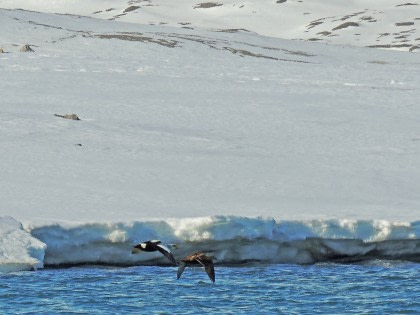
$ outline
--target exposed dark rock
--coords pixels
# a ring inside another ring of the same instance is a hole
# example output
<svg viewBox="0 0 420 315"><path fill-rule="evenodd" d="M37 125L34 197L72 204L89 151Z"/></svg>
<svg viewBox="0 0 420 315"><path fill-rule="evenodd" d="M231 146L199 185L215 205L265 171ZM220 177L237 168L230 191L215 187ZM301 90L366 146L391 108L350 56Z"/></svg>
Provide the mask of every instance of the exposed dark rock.
<svg viewBox="0 0 420 315"><path fill-rule="evenodd" d="M147 43L153 43L161 45L167 47L173 48L177 46L178 42L173 40L168 40L160 38L155 38L142 35L144 34L138 33L122 33L118 34L106 34L96 35L96 37L103 39L116 39L130 41L135 41Z"/></svg>
<svg viewBox="0 0 420 315"><path fill-rule="evenodd" d="M210 8L224 5L222 4L211 2L205 2L207 3L203 3L197 4L194 8L194 9L201 8Z"/></svg>
<svg viewBox="0 0 420 315"><path fill-rule="evenodd" d="M292 55L302 56L307 57L311 57L316 56L316 55L308 53L301 51L294 51L285 49L281 49L286 53Z"/></svg>
<svg viewBox="0 0 420 315"><path fill-rule="evenodd" d="M369 63L376 64L382 64L380 65L388 64L388 62L378 60L374 60L372 61L368 61Z"/></svg>
<svg viewBox="0 0 420 315"><path fill-rule="evenodd" d="M288 0L277 0L276 3L283 3L287 1Z"/></svg>
<svg viewBox="0 0 420 315"><path fill-rule="evenodd" d="M333 31L336 30L343 29L349 27L358 27L359 25L358 23L352 22L346 22L342 24L341 24L338 26L332 29Z"/></svg>
<svg viewBox="0 0 420 315"><path fill-rule="evenodd" d="M248 56L251 57L263 58L268 59L282 61L290 62L305 63L310 63L310 62L299 60L283 59L265 55L261 54L252 53L252 52L245 50L232 48L230 47L223 47L223 49L224 49L231 52L231 53L240 55L242 57Z"/></svg>
<svg viewBox="0 0 420 315"><path fill-rule="evenodd" d="M323 22L321 21L314 21L312 22L308 25L306 26L308 30L309 29L313 28L318 25L323 24Z"/></svg>
<svg viewBox="0 0 420 315"><path fill-rule="evenodd" d="M244 29L222 29L217 31L219 32L234 33L242 31L246 32L250 32L248 30Z"/></svg>
<svg viewBox="0 0 420 315"><path fill-rule="evenodd" d="M395 7L408 6L413 6L414 5L415 6L419 4L416 3L407 3L403 4L400 4Z"/></svg>
<svg viewBox="0 0 420 315"><path fill-rule="evenodd" d="M56 117L60 117L65 119L76 120L82 120L75 114L67 114L63 115L55 114Z"/></svg>
<svg viewBox="0 0 420 315"><path fill-rule="evenodd" d="M403 48L410 47L413 45L407 44L386 44L382 45L370 45L365 47L374 48Z"/></svg>
<svg viewBox="0 0 420 315"><path fill-rule="evenodd" d="M125 13L133 11L141 7L139 6L130 6L123 11Z"/></svg>
<svg viewBox="0 0 420 315"><path fill-rule="evenodd" d="M412 46L409 50L409 52L412 52L418 49L420 49L420 46Z"/></svg>
<svg viewBox="0 0 420 315"><path fill-rule="evenodd" d="M372 18L374 17L368 16L364 16L360 18L360 20L367 21L375 20Z"/></svg>
<svg viewBox="0 0 420 315"><path fill-rule="evenodd" d="M398 22L400 23L395 23L396 26L409 26L414 25L414 22Z"/></svg>

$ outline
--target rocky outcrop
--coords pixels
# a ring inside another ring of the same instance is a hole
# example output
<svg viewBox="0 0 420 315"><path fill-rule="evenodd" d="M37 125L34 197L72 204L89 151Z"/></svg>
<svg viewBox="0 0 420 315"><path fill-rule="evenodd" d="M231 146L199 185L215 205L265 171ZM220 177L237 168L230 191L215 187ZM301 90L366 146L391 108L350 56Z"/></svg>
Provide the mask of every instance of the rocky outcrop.
<svg viewBox="0 0 420 315"><path fill-rule="evenodd" d="M63 115L55 114L56 117L60 117L65 119L76 120L80 120L80 118L75 114L67 114Z"/></svg>
<svg viewBox="0 0 420 315"><path fill-rule="evenodd" d="M332 29L333 31L343 29L349 27L358 27L359 25L358 23L352 22L346 22L342 24L341 24L338 26Z"/></svg>
<svg viewBox="0 0 420 315"><path fill-rule="evenodd" d="M409 50L409 52L412 52L416 50L420 49L420 46L412 46Z"/></svg>
<svg viewBox="0 0 420 315"><path fill-rule="evenodd" d="M223 4L211 2L207 2L205 3L196 4L198 5L194 6L194 9L198 9L196 8L202 9L211 8L219 6L222 6Z"/></svg>

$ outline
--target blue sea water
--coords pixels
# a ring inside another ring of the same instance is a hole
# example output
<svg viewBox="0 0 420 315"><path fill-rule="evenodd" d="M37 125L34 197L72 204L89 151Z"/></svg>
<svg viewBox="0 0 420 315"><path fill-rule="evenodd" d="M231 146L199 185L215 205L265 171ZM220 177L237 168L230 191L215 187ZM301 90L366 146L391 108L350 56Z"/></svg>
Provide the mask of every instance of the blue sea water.
<svg viewBox="0 0 420 315"><path fill-rule="evenodd" d="M198 313L227 314L420 314L420 264L404 262L372 261L361 264L337 264L329 263L304 266L280 264L274 265L261 265L234 267L216 266L216 284L211 283L207 276L201 268L187 268L180 280L176 280L176 267L139 266L122 268L89 266L0 274L0 314L194 314Z"/></svg>

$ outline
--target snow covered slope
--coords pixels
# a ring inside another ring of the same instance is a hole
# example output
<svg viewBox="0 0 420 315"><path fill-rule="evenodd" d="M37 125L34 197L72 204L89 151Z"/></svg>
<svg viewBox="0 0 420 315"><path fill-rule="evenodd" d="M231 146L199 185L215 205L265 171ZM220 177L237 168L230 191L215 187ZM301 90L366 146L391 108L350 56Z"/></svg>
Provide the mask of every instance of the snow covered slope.
<svg viewBox="0 0 420 315"><path fill-rule="evenodd" d="M44 12L93 16L99 18L144 24L163 25L195 29L212 29L222 31L229 31L243 29L267 36L349 45L378 47L405 50L415 50L420 44L420 2L399 0L354 0L350 1L324 0L265 0L243 1L231 0L209 1L185 0L88 0L58 0L54 1L44 0L0 0L0 8L19 8Z"/></svg>
<svg viewBox="0 0 420 315"><path fill-rule="evenodd" d="M246 32L214 32L127 23L85 17L39 13L17 10L0 10L0 45L7 52L0 55L0 129L0 162L2 166L0 181L0 214L26 221L41 219L90 221L123 220L157 217L182 217L227 214L247 216L261 215L284 219L350 218L412 221L420 218L420 130L418 105L420 80L418 54L362 48L334 46L269 38ZM82 120L73 122L53 115L76 113ZM20 53L19 46L28 43L33 46L34 53Z"/></svg>
<svg viewBox="0 0 420 315"><path fill-rule="evenodd" d="M317 36L325 42L367 46L374 42L383 45L416 45L417 31L413 25L398 26L398 34L376 36L401 22L416 22L417 5L401 5L395 1L382 1L381 14L373 1L364 2L363 13L357 14L361 1L351 1L345 6L326 1L247 2L242 4L225 1L216 6L180 1L175 8L171 1L52 1L1 1L0 20L0 108L0 272L36 268L51 264L101 263L110 264L165 264L160 256L136 256L129 253L135 242L159 238L165 242L178 244L177 259L194 250L212 250L221 263L264 262L312 263L319 261L354 261L368 259L403 259L419 261L420 175L420 110L419 106L420 62L416 50L412 53L279 39L260 35L307 39ZM316 34L348 22L361 24L335 30L332 34ZM9 9L17 6L37 11L61 12L57 14ZM34 52L19 52L23 44L30 44ZM76 114L81 120L62 119L65 114ZM288 27L273 22L280 17ZM284 8L282 15L272 9ZM363 29L359 36L351 32Z"/></svg>

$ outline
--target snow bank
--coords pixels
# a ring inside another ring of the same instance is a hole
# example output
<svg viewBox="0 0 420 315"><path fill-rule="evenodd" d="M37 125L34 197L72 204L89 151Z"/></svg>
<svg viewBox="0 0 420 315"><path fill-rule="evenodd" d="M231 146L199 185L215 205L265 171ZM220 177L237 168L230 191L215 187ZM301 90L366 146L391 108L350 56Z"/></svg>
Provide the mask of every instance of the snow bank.
<svg viewBox="0 0 420 315"><path fill-rule="evenodd" d="M24 230L21 224L11 217L0 217L0 272L5 272L14 271L35 269L43 267L43 262L46 245L40 241L31 236L28 232Z"/></svg>
<svg viewBox="0 0 420 315"><path fill-rule="evenodd" d="M122 223L56 224L41 225L28 227L32 235L48 245L44 263L48 265L99 264L121 265L152 264L164 265L168 263L159 253L143 253L135 255L131 254L131 247L139 242L151 239L159 239L168 244L177 244L173 251L177 260L194 251L204 251L214 255L221 264L240 264L252 261L267 263L312 263L331 260L348 261L382 258L391 259L404 259L420 261L420 222L400 223L381 221L331 220L293 221L276 221L270 218L255 218L228 216L211 217L176 219Z"/></svg>
<svg viewBox="0 0 420 315"><path fill-rule="evenodd" d="M170 263L159 253L149 253L131 254L131 247L142 241L152 239L160 239L166 244L177 244L171 247L177 261L195 251L203 251L215 257L218 264L271 263L293 263L304 264L328 261L349 262L376 259L398 259L414 261L420 261L420 222L406 223L396 223L381 221L320 220L308 221L276 221L270 218L255 218L228 216L142 221L122 223L71 223L37 224L23 228L21 223L10 217L0 217L0 272L6 272L41 268L45 265L103 264L108 265L166 265Z"/></svg>

